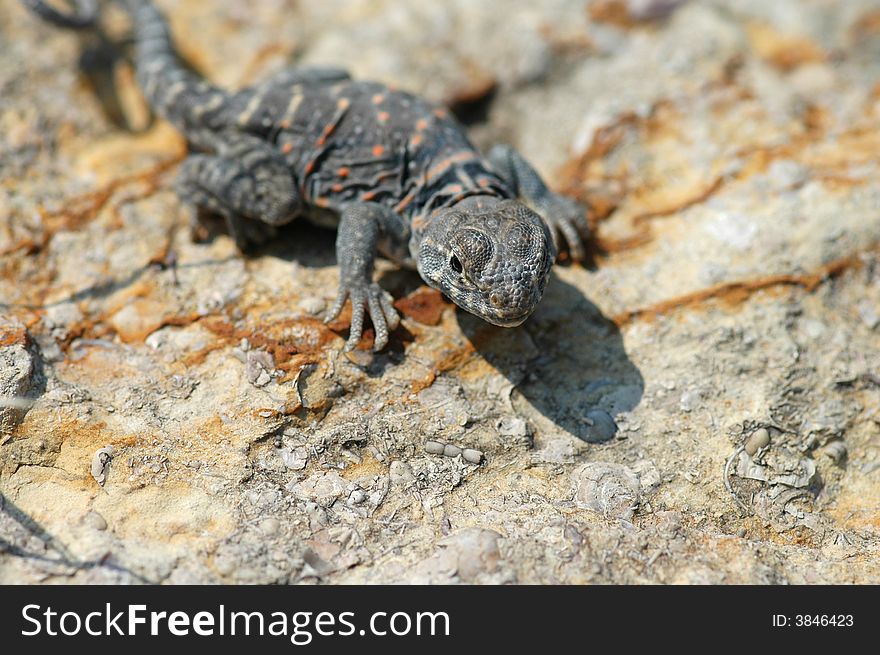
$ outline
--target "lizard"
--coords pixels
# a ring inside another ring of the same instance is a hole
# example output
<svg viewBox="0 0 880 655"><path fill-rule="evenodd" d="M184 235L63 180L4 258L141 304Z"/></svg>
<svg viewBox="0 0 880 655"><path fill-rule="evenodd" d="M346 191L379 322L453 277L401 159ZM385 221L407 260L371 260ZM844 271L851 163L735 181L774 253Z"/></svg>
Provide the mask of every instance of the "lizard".
<svg viewBox="0 0 880 655"><path fill-rule="evenodd" d="M182 131L190 152L180 166L174 186L182 201L197 211L220 215L242 253L258 239L260 225L281 226L299 217L337 229L335 246L340 275L337 297L325 315L326 323L337 319L348 300L352 308L346 352L360 343L367 315L374 326L374 351L383 349L400 320L389 295L373 279L375 258L379 253L402 266L416 269L423 280L463 309L495 325L509 327L521 325L537 308L563 240L572 260L583 261L589 232L586 209L572 198L553 192L526 159L509 145L495 145L485 156L472 144L463 126L444 108L415 95L376 82L355 80L343 69L287 67L265 81L235 92L220 89L179 61L166 18L150 0L119 0L133 23L136 79L153 111ZM99 10L95 0L69 0L70 11L61 11L41 0L21 0L34 14L59 27L86 29L97 26Z"/></svg>

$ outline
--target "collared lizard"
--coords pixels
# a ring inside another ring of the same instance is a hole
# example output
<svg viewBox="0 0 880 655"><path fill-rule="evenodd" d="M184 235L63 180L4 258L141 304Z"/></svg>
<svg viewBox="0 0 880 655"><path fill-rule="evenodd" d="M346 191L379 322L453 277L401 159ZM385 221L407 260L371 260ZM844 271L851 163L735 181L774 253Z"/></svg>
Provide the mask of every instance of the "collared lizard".
<svg viewBox="0 0 880 655"><path fill-rule="evenodd" d="M499 326L517 326L533 313L542 296L562 238L573 260L582 260L589 230L584 208L570 198L552 192L522 156L508 146L497 146L483 157L450 112L416 96L375 82L354 80L342 69L291 68L255 86L235 92L222 90L183 66L176 56L168 24L151 1L120 0L134 24L136 77L152 109L182 131L192 151L180 167L176 187L180 196L199 210L220 214L240 249L246 249L260 222L277 227L300 217L337 228L336 253L340 271L339 292L325 319L337 318L348 299L353 303L347 351L359 344L367 314L375 327L374 350L383 349L400 319L388 295L372 278L377 251L403 266L416 268L427 284L440 290L458 306ZM32 11L57 26L84 29L96 24L97 6L95 0L72 0L74 11L66 14L40 0L22 0Z"/></svg>

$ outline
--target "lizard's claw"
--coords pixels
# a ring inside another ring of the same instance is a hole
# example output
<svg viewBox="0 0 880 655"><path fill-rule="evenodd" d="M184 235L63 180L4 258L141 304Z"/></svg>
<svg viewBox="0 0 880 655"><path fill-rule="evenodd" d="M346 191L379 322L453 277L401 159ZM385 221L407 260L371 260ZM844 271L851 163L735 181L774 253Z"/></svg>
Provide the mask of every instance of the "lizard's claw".
<svg viewBox="0 0 880 655"><path fill-rule="evenodd" d="M390 331L395 329L399 324L400 320L397 312L392 305L391 296L376 283L351 283L347 284L343 282L340 286L336 300L325 318L325 323L331 322L338 317L347 299L351 298L352 312L349 337L344 348L345 351L352 351L358 344L362 336L365 315L368 311L375 330L374 351L380 351L387 345Z"/></svg>
<svg viewBox="0 0 880 655"><path fill-rule="evenodd" d="M586 258L586 251L583 243L589 238L590 230L586 215L586 209L578 202L565 196L554 195L552 201L548 203L542 214L546 216L557 253L560 251L560 234L564 239L571 259L576 262L583 262Z"/></svg>

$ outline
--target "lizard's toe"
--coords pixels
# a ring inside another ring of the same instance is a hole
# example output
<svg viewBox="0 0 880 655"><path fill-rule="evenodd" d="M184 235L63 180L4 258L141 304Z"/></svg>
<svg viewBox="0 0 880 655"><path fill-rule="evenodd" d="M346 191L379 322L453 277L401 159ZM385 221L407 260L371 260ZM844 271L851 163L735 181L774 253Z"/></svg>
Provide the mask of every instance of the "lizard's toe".
<svg viewBox="0 0 880 655"><path fill-rule="evenodd" d="M340 286L335 300L333 304L326 314L323 323L328 324L337 319L341 312L348 297L348 291L344 286Z"/></svg>
<svg viewBox="0 0 880 655"><path fill-rule="evenodd" d="M375 329L374 351L378 351L384 348L388 342L389 332L387 323L381 303L380 298L381 290L377 293L375 289L371 289L368 298L369 313Z"/></svg>
<svg viewBox="0 0 880 655"><path fill-rule="evenodd" d="M582 262L585 258L585 250L582 237L571 220L563 218L557 222L557 226L566 241L568 251L572 260L576 262Z"/></svg>
<svg viewBox="0 0 880 655"><path fill-rule="evenodd" d="M560 234L564 240L569 254L573 261L580 262L586 260L586 250L584 245L585 241L589 239L590 231L585 208L573 199L562 196L557 196L547 213L558 252L560 251Z"/></svg>
<svg viewBox="0 0 880 655"><path fill-rule="evenodd" d="M344 350L348 352L356 348L362 337L365 314L365 302L367 299L367 293L365 289L357 287L349 290L349 294L352 304L352 313L349 337L345 345Z"/></svg>
<svg viewBox="0 0 880 655"><path fill-rule="evenodd" d="M380 351L387 346L389 338L389 332L397 327L400 322L399 316L393 306L389 294L377 285L373 284L370 289L369 300L369 311L375 330L374 351Z"/></svg>
<svg viewBox="0 0 880 655"><path fill-rule="evenodd" d="M396 329L400 324L400 317L393 305L391 295L383 291L380 296L381 306L390 330Z"/></svg>
<svg viewBox="0 0 880 655"><path fill-rule="evenodd" d="M376 282L369 285L340 288L336 300L324 319L324 323L329 323L336 319L341 312L346 300L350 298L352 305L352 313L349 336L344 347L344 351L350 351L356 348L362 338L365 318L369 315L375 330L375 340L373 350L378 351L384 349L388 343L390 331L394 329L399 325L400 319L391 302L389 295Z"/></svg>

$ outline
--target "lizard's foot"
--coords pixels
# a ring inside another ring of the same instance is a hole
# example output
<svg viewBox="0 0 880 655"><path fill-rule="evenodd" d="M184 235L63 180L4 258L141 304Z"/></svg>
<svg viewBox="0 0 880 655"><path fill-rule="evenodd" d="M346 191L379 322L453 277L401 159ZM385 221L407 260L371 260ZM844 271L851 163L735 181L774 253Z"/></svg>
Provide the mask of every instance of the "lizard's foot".
<svg viewBox="0 0 880 655"><path fill-rule="evenodd" d="M347 299L352 301L352 313L349 337L344 348L345 351L352 351L358 344L362 336L365 315L368 311L375 329L374 351L380 351L387 345L390 331L395 329L400 323L399 315L392 305L391 296L376 283L356 282L347 283L342 281L336 300L325 318L325 323L331 322L338 317Z"/></svg>
<svg viewBox="0 0 880 655"><path fill-rule="evenodd" d="M186 212L189 217L189 232L192 243L205 243L212 240L218 234L222 234L224 223L229 236L234 240L239 251L243 253L250 251L253 247L263 245L278 234L275 227L261 222L225 213L220 215L208 209L183 205L182 213Z"/></svg>
<svg viewBox="0 0 880 655"><path fill-rule="evenodd" d="M560 236L564 239L570 258L576 262L584 262L587 256L584 244L590 237L590 230L588 222L586 209L579 203L571 198L554 193L540 205L539 212L548 224L557 254L560 252Z"/></svg>

